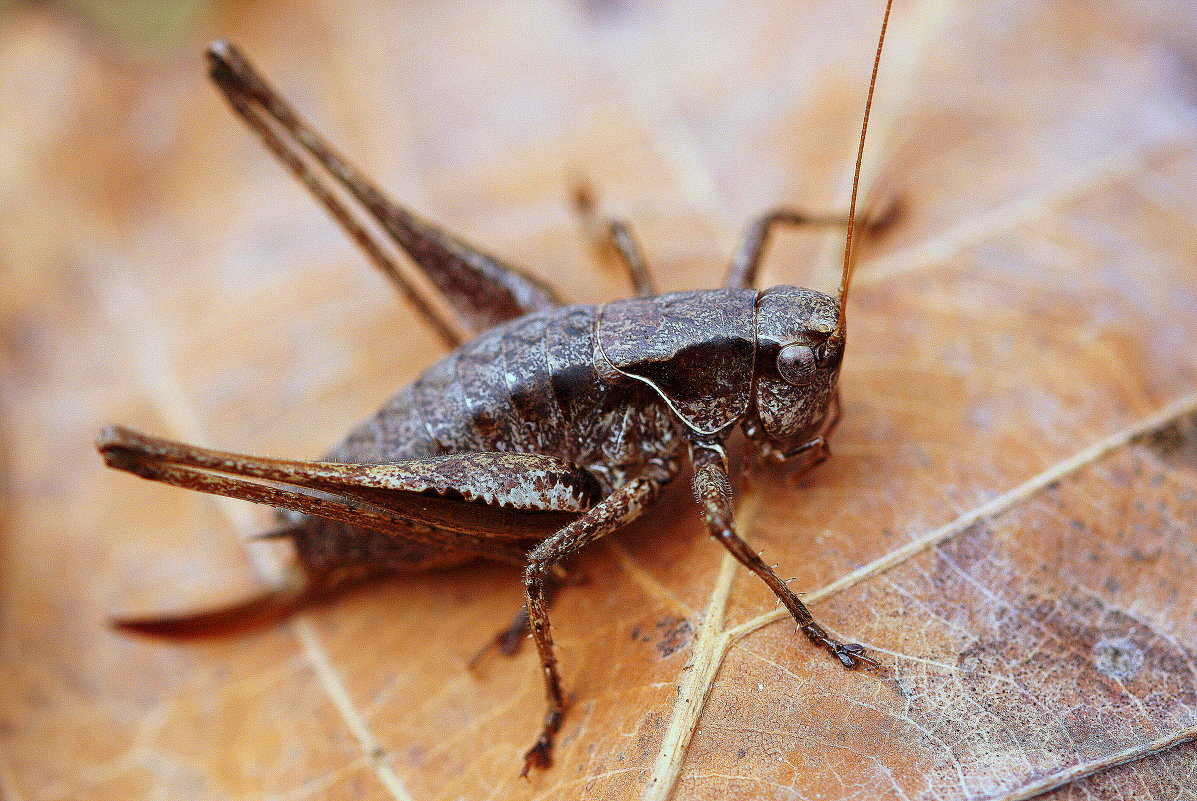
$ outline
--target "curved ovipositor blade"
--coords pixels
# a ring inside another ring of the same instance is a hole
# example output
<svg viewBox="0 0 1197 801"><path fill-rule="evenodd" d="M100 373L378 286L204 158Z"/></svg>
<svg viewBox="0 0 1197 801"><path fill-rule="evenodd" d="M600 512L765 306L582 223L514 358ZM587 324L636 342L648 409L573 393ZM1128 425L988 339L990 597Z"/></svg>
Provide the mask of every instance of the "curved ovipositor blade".
<svg viewBox="0 0 1197 801"><path fill-rule="evenodd" d="M110 427L101 434L96 446L109 466L175 486L262 503L352 525L503 561L522 563L523 546L540 540L583 514L598 500L602 489L593 474L555 457L516 453L470 453L384 464L355 464L268 459L201 448L150 436L119 427Z"/></svg>
<svg viewBox="0 0 1197 801"><path fill-rule="evenodd" d="M386 575L385 569L375 565L353 564L330 570L313 569L302 562L291 565L280 581L256 594L220 607L140 617L116 618L111 621L112 628L127 634L175 640L187 640L231 635L261 629L279 622L302 610L329 602L351 589ZM323 524L312 517L285 527L270 535L287 536L294 534L297 528Z"/></svg>
<svg viewBox="0 0 1197 801"><path fill-rule="evenodd" d="M278 587L271 588L251 597L226 606L202 611L138 618L119 618L112 621L113 628L129 634L180 640L224 636L266 627L283 619L298 611L334 594L319 581L313 581L296 569L294 575Z"/></svg>

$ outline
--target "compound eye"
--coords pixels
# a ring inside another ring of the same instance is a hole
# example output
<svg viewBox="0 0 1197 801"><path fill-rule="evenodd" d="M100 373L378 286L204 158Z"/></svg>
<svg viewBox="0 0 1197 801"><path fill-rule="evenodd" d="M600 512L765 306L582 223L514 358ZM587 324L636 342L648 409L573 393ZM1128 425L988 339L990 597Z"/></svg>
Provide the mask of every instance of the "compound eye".
<svg viewBox="0 0 1197 801"><path fill-rule="evenodd" d="M784 381L793 386L805 386L814 380L816 373L816 357L811 347L805 345L791 344L781 349L777 357L777 368Z"/></svg>

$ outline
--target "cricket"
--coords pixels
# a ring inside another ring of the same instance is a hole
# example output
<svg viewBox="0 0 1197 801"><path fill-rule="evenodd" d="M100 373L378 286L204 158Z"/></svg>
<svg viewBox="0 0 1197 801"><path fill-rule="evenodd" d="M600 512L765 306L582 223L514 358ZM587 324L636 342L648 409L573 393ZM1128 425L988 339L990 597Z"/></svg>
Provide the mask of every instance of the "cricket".
<svg viewBox="0 0 1197 801"><path fill-rule="evenodd" d="M563 561L643 514L690 460L694 494L710 535L774 592L804 636L847 668L880 667L861 645L841 642L817 623L801 600L736 532L725 444L738 426L755 456L805 472L824 460L839 417L838 380L846 338L846 310L858 236L888 224L891 213L857 221L857 197L868 121L892 0L886 4L866 99L848 215L814 215L777 209L750 224L721 288L657 294L638 245L624 221L599 219L588 199L580 196L579 209L628 273L637 297L596 305L566 305L547 284L442 230L391 200L318 135L232 44L218 40L207 50L211 77L233 109L309 190L452 350L315 462L262 458L192 446L114 426L103 430L96 445L107 465L154 481L276 507L278 527L262 536L290 539L297 557L291 580L229 607L180 615L115 621L126 632L172 639L225 634L271 623L371 578L455 567L477 559L517 565L522 570L526 604L496 641L508 653L530 632L543 667L547 706L540 733L524 755L523 774L552 765L554 742L567 713L548 613L549 597L563 578ZM847 231L838 297L794 286L754 287L770 236L779 226L842 225ZM404 250L444 302L439 309L402 273L389 248Z"/></svg>

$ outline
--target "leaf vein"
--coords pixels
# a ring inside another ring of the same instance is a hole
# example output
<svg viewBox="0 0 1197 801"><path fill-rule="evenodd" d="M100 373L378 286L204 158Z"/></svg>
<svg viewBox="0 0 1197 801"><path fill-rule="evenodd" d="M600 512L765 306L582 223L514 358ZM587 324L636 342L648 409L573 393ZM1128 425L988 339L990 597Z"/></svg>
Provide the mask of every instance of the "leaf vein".
<svg viewBox="0 0 1197 801"><path fill-rule="evenodd" d="M114 268L106 273L116 277L113 283L97 287L97 293L110 320L124 337L126 346L131 353L138 375L164 422L176 436L197 444L207 441L195 410L179 380L162 327L150 313L152 306L143 289L129 273ZM358 742L367 761L389 794L398 801L411 801L411 797L390 762L388 754L354 706L344 683L311 625L305 619L297 618L283 624L296 638L320 685ZM284 568L268 551L250 548L243 537L239 537L261 579L278 581ZM254 528L249 513L233 499L217 498L220 508L233 530L247 534Z"/></svg>
<svg viewBox="0 0 1197 801"><path fill-rule="evenodd" d="M945 262L969 246L1010 230L1083 195L1087 191L1125 176L1139 173L1157 153L1177 144L1187 134L1176 126L1134 141L1066 175L1038 192L1020 196L985 213L968 219L950 227L937 236L872 261L867 272L854 279L858 285L874 285Z"/></svg>
<svg viewBox="0 0 1197 801"><path fill-rule="evenodd" d="M1026 786L1004 794L987 796L976 801L1026 801L1063 786L1111 769L1170 749L1197 739L1197 726L1192 726L1150 742L1134 746L1123 751L1094 760L1080 763L1049 774Z"/></svg>
<svg viewBox="0 0 1197 801"><path fill-rule="evenodd" d="M977 523L1004 513L1053 484L1086 467L1142 436L1166 425L1181 417L1197 412L1197 393L1191 393L1175 400L1153 413L1067 458L1021 484L960 516L953 521L882 556L807 594L803 599L809 605L813 605L903 564L966 530ZM785 609L770 611L726 631L733 643L767 625L787 617Z"/></svg>

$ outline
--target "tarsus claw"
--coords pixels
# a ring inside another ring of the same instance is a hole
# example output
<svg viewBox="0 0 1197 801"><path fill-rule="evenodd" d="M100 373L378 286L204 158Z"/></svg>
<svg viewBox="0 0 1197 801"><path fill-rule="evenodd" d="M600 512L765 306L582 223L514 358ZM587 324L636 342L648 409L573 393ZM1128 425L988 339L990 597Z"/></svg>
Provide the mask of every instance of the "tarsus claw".
<svg viewBox="0 0 1197 801"><path fill-rule="evenodd" d="M823 628L816 623L811 622L801 627L801 629L811 641L817 645L826 649L839 659L843 666L850 669L865 664L875 668L880 667L880 662L867 655L863 646L853 643L844 644L832 639Z"/></svg>
<svg viewBox="0 0 1197 801"><path fill-rule="evenodd" d="M880 667L880 663L876 660L866 654L863 646L854 643L846 644L842 644L836 643L833 650L834 654L838 657L843 665L847 668L854 668L863 663L875 668Z"/></svg>
<svg viewBox="0 0 1197 801"><path fill-rule="evenodd" d="M534 746L526 752L524 766L521 772L521 778L527 778L529 771L533 768L543 770L548 768L552 765L551 750L551 742L542 735Z"/></svg>
<svg viewBox="0 0 1197 801"><path fill-rule="evenodd" d="M526 778L531 768L546 769L552 765L552 751L554 738L559 729L563 718L564 710L557 708L548 710L545 718L544 727L533 747L526 752L524 768L521 773L521 778Z"/></svg>

